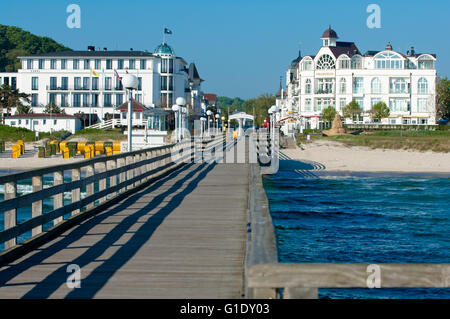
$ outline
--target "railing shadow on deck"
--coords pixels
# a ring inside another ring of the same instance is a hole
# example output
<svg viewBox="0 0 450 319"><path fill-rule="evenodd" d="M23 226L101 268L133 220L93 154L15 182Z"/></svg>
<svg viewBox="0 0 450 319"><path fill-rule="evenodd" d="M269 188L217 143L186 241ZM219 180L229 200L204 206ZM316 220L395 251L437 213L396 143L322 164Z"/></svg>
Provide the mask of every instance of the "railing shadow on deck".
<svg viewBox="0 0 450 319"><path fill-rule="evenodd" d="M260 167L252 163L249 176L248 228L246 266L245 273L245 297L252 299L273 299L277 298L294 299L318 299L318 288L450 288L450 264L382 264L328 263L315 264L311 263L278 263L275 233L266 195L262 185Z"/></svg>

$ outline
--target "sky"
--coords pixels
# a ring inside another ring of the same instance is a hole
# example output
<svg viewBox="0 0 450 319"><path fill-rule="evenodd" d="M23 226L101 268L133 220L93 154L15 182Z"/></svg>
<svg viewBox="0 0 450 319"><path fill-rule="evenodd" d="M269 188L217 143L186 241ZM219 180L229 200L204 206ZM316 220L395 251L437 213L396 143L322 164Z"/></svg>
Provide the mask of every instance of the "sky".
<svg viewBox="0 0 450 319"><path fill-rule="evenodd" d="M352 0L224 0L220 1L212 0L129 0L125 1L109 0L19 0L9 1L3 0L0 15L0 24L18 26L36 35L47 36L75 50L87 50L88 45L115 50L147 50L152 52L162 41L162 31L165 26L174 32L165 41L174 48L176 55L196 64L200 75L205 81L202 85L203 92L232 97L251 98L266 93L275 93L279 86L280 76L284 76L289 63L298 56L299 48L303 55L315 55L321 45L320 37L330 24L342 41L354 41L362 53L368 50L383 50L389 41L395 50L404 53L413 45L418 53L437 53L437 73L442 76L450 76L450 42L448 36L448 15L450 11L450 0L374 0L368 1ZM68 28L66 22L69 15L66 11L69 4L78 4L81 9L81 28ZM381 10L381 28L368 28L366 22L371 12L366 12L369 4L377 4Z"/></svg>

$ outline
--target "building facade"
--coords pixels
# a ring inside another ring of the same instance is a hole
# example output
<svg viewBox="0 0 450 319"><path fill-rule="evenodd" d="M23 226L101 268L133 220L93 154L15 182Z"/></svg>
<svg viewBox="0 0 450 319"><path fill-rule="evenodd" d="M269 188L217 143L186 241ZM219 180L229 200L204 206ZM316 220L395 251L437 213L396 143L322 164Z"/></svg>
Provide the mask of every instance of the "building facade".
<svg viewBox="0 0 450 319"><path fill-rule="evenodd" d="M62 114L40 114L37 113L33 114L26 114L16 115L10 116L5 119L5 124L12 127L16 127L25 128L37 132L46 132L59 131L63 130L71 132L73 134L77 131L81 129L81 121L76 117L72 115Z"/></svg>
<svg viewBox="0 0 450 319"><path fill-rule="evenodd" d="M133 96L137 101L150 108L161 108L169 111L178 97L185 97L188 108L194 112L201 112L201 80L194 64L188 65L184 59L175 55L174 51L167 43L161 43L153 53L145 51L117 51L99 50L89 46L87 51L67 51L19 57L23 67L15 73L0 73L0 85L6 84L30 95L32 109L34 113L42 113L46 105L53 103L63 108L66 114L76 114L81 112L85 114L92 114L99 120L104 119L107 114L119 115L114 109L128 100L127 93L119 79L127 73L136 75L139 80L139 88L133 92ZM12 109L11 114L16 110Z"/></svg>
<svg viewBox="0 0 450 319"><path fill-rule="evenodd" d="M316 55L302 56L300 52L298 58L293 61L287 70L286 77L286 95L282 97L278 93L277 102L282 108L281 118L292 118L298 126L305 128L320 128L324 124L321 118L322 111L331 105L342 115L342 109L353 100L358 103L364 113L354 122L359 123L375 123L370 114L371 107L382 100L390 108L390 116L380 122L386 124L435 124L436 118L435 93L436 77L436 55L425 53L416 53L414 48L404 54L393 50L389 43L383 51L368 51L363 55L353 42L339 42L337 33L329 27L321 36L322 46ZM354 123L352 119L346 119L346 123Z"/></svg>

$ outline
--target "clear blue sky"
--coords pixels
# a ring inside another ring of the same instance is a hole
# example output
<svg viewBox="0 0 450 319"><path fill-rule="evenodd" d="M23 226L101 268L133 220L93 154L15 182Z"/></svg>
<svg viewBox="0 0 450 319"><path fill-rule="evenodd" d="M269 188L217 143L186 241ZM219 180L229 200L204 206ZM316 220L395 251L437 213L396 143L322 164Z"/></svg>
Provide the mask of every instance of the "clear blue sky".
<svg viewBox="0 0 450 319"><path fill-rule="evenodd" d="M165 25L174 32L166 41L174 48L176 54L197 65L201 77L205 79L203 91L234 97L250 98L266 92L274 94L279 85L279 77L285 74L286 67L297 55L300 43L303 54L315 54L321 45L320 36L330 23L342 41L354 41L362 52L369 50L382 50L389 41L395 49L405 53L413 45L417 52L437 53L438 57L438 75L450 76L450 43L448 34L449 24L450 1L446 0L374 0L368 1L332 0L308 1L298 0L225 0L221 1L211 0L129 0L125 1L107 0L22 0L18 1L1 1L0 23L20 27L35 34L48 36L73 49L86 49L88 45L122 50L135 49L152 51L162 40L162 30ZM82 29L70 29L66 27L66 7L73 2L81 6ZM366 25L366 7L374 2L381 7L381 29L369 29Z"/></svg>

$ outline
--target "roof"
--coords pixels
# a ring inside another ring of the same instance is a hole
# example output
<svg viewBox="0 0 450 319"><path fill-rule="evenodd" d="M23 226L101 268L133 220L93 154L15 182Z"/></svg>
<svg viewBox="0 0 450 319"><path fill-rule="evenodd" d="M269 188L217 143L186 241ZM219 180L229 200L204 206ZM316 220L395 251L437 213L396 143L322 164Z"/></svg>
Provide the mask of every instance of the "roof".
<svg viewBox="0 0 450 319"><path fill-rule="evenodd" d="M170 46L164 42L162 44L158 45L156 49L154 50L154 54L157 55L162 55L175 56L174 50L173 50L171 46Z"/></svg>
<svg viewBox="0 0 450 319"><path fill-rule="evenodd" d="M190 80L197 80L204 81L204 80L200 78L199 74L195 65L195 63L191 63L189 67L188 74L189 81Z"/></svg>
<svg viewBox="0 0 450 319"><path fill-rule="evenodd" d="M209 102L216 102L217 100L217 95L215 94L209 94L205 93L204 95L203 93L203 98Z"/></svg>
<svg viewBox="0 0 450 319"><path fill-rule="evenodd" d="M87 58L104 57L153 57L153 54L145 51L63 51L59 52L44 53L31 55L20 56L23 57L71 57Z"/></svg>
<svg viewBox="0 0 450 319"><path fill-rule="evenodd" d="M324 32L321 38L337 38L335 39L339 38L336 32L332 29L331 30L331 26L328 26L330 27L326 30Z"/></svg>
<svg viewBox="0 0 450 319"><path fill-rule="evenodd" d="M52 114L46 113L30 113L26 114L20 114L8 116L6 119L17 118L64 118L77 119L77 117L72 115L65 114L61 114L53 113Z"/></svg>
<svg viewBox="0 0 450 319"><path fill-rule="evenodd" d="M338 42L340 41L336 42L336 46L332 46L328 47L332 52L336 59L337 58L341 55L345 54L351 57L356 54L361 54L359 50L356 46L354 42Z"/></svg>
<svg viewBox="0 0 450 319"><path fill-rule="evenodd" d="M142 112L148 109L148 108L134 99L132 99L132 112ZM126 102L121 105L117 107L116 108L117 111L124 112L128 112L128 102Z"/></svg>

